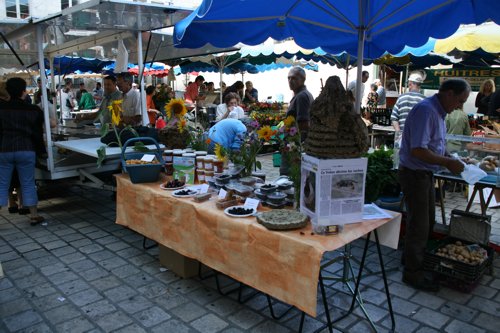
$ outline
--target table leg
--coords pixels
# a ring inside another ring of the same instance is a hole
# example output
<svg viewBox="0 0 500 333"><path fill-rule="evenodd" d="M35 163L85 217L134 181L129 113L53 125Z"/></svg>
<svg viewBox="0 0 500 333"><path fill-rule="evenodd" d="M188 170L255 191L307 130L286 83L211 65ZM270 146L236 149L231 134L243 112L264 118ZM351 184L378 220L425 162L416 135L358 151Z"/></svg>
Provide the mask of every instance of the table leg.
<svg viewBox="0 0 500 333"><path fill-rule="evenodd" d="M446 219L444 207L443 190L443 186L444 180L439 180L438 178L438 185L439 199L441 211L442 222L446 227Z"/></svg>
<svg viewBox="0 0 500 333"><path fill-rule="evenodd" d="M477 193L478 189L478 187L476 186L474 186L474 189L471 195L471 196L470 200L469 200L465 210L467 212L469 212L472 205L474 199Z"/></svg>
<svg viewBox="0 0 500 333"><path fill-rule="evenodd" d="M484 211L483 215L486 214L486 211L489 206L489 205L494 194L495 189L491 189L491 191L486 202L485 207L485 213Z"/></svg>

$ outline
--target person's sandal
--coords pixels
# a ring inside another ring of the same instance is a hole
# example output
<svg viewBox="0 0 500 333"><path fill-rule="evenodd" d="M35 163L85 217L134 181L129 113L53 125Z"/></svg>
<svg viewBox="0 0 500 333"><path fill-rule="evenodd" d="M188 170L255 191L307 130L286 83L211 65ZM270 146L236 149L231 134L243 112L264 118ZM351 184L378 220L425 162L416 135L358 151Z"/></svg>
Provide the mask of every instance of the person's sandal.
<svg viewBox="0 0 500 333"><path fill-rule="evenodd" d="M8 211L10 214L14 214L19 212L18 206L14 206L12 207L8 207Z"/></svg>
<svg viewBox="0 0 500 333"><path fill-rule="evenodd" d="M30 220L30 225L32 225L33 226L38 224L44 221L46 219L42 216L38 216L34 217L31 217Z"/></svg>

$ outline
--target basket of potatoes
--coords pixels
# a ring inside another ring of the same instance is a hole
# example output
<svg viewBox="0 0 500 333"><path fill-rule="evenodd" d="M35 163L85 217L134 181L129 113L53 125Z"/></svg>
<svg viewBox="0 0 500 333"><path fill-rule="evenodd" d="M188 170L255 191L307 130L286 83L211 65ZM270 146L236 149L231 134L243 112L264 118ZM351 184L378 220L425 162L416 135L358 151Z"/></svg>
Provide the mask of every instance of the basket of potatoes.
<svg viewBox="0 0 500 333"><path fill-rule="evenodd" d="M426 251L424 259L424 267L428 270L466 282L472 283L476 281L481 277L488 265L490 266L493 254L491 249L485 246L468 242L450 237L438 242L433 248Z"/></svg>

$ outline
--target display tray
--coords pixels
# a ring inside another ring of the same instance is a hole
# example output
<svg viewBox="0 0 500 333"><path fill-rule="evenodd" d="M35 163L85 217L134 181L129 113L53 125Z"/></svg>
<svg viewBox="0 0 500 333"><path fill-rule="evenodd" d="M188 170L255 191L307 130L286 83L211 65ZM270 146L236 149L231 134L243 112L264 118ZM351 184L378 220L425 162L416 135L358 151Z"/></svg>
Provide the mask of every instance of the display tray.
<svg viewBox="0 0 500 333"><path fill-rule="evenodd" d="M308 221L308 217L306 215L294 210L282 209L275 209L275 210L264 212L257 215L257 221L264 226L269 229L274 230L288 230L302 228L306 226Z"/></svg>
<svg viewBox="0 0 500 333"><path fill-rule="evenodd" d="M494 251L492 248L479 244L479 246L486 250L488 257L482 263L474 265L437 255L437 250L449 244L459 241L466 245L471 245L472 243L457 238L447 237L429 246L426 251L424 257L424 269L430 271L437 273L442 276L452 278L467 284L475 284L482 276L488 267L491 267L493 261Z"/></svg>

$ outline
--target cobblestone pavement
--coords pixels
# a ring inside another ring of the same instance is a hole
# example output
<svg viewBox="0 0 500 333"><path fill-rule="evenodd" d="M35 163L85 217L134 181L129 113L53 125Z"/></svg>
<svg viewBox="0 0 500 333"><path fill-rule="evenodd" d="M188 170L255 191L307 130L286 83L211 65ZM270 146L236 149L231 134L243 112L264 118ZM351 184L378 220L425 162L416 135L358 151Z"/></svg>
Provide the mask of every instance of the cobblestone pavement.
<svg viewBox="0 0 500 333"><path fill-rule="evenodd" d="M40 189L40 208L47 221L46 225L30 226L27 217L8 213L5 208L0 210L0 260L6 277L0 278L0 332L262 332L292 332L297 330L300 314L295 308L280 320L271 319L265 295L259 294L243 304L238 303L236 292L223 297L216 291L214 278L181 279L171 272L160 267L157 248L143 250L141 236L126 228L115 224L115 203L111 192L74 186L65 181L54 181ZM494 275L485 275L471 292L465 293L444 287L437 293L420 292L401 283L400 251L383 248L395 315L397 332L500 332L500 259L494 260ZM362 293L366 306L379 332L387 332L390 324L382 280L377 276L369 276L362 280ZM333 318L337 317L350 305L345 284L330 281L327 285L327 294ZM370 326L358 307L354 313L337 324L340 329L350 332L370 332ZM325 320L323 307L318 299L319 318L307 317L304 331L310 332L320 327ZM327 272L341 277L342 265L336 264L327 268ZM268 177L272 179L277 171L270 166L270 159L264 158ZM378 265L375 254L371 251L367 266L375 269ZM361 241L353 244L353 255L358 256L361 251ZM228 279L223 279L225 291L236 283ZM286 306L276 303L275 310L281 312ZM339 253L331 253L326 258L336 257Z"/></svg>

